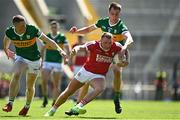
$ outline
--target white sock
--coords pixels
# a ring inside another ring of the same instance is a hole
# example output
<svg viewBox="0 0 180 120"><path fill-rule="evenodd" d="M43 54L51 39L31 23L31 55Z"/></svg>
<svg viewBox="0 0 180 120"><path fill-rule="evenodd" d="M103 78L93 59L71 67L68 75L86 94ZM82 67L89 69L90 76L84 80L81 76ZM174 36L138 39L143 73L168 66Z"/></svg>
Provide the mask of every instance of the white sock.
<svg viewBox="0 0 180 120"><path fill-rule="evenodd" d="M77 104L77 106L82 108L84 106L81 102Z"/></svg>
<svg viewBox="0 0 180 120"><path fill-rule="evenodd" d="M50 111L55 112L56 112L57 109L53 107L50 109Z"/></svg>

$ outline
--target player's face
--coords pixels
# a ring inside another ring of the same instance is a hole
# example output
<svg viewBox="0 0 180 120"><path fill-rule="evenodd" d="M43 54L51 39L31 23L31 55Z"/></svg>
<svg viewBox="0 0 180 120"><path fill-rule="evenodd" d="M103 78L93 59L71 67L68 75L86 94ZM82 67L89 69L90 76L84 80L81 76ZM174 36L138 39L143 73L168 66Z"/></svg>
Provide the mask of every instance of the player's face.
<svg viewBox="0 0 180 120"><path fill-rule="evenodd" d="M25 31L26 25L26 24L23 20L22 22L16 23L13 24L16 30L19 31Z"/></svg>
<svg viewBox="0 0 180 120"><path fill-rule="evenodd" d="M101 40L101 47L105 50L109 50L111 48L112 44L112 40L107 38L108 37L103 37Z"/></svg>
<svg viewBox="0 0 180 120"><path fill-rule="evenodd" d="M84 38L78 38L78 43L80 44L84 44L85 43Z"/></svg>
<svg viewBox="0 0 180 120"><path fill-rule="evenodd" d="M51 29L52 33L57 33L58 31L58 26L54 24L55 25L51 25Z"/></svg>
<svg viewBox="0 0 180 120"><path fill-rule="evenodd" d="M111 23L117 23L119 19L120 15L120 10L112 8L111 8L109 12L109 16Z"/></svg>

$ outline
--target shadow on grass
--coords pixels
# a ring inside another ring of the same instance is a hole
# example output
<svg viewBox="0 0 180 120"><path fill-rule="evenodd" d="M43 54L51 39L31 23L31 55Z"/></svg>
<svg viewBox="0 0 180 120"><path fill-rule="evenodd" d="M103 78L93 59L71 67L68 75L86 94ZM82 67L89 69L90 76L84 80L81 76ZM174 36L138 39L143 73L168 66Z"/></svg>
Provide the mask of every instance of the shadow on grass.
<svg viewBox="0 0 180 120"><path fill-rule="evenodd" d="M3 115L5 116L0 116L0 117L4 118L2 117L6 118L7 117L13 118L20 117L31 117L29 115L25 116L21 116L17 115L18 116L14 116L10 115L12 116L8 115Z"/></svg>
<svg viewBox="0 0 180 120"><path fill-rule="evenodd" d="M79 117L77 118L88 119L116 119L118 118L112 117Z"/></svg>
<svg viewBox="0 0 180 120"><path fill-rule="evenodd" d="M117 119L119 118L111 117L84 117L80 116L76 117L77 116L72 116L72 118L77 118L86 119ZM66 118L71 118L70 116L68 117L63 117Z"/></svg>

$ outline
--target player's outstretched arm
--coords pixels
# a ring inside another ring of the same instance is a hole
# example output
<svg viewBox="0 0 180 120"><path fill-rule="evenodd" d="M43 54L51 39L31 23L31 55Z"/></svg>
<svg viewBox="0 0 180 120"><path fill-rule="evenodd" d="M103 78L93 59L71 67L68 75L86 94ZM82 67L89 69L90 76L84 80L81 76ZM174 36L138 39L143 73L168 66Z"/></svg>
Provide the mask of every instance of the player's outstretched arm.
<svg viewBox="0 0 180 120"><path fill-rule="evenodd" d="M85 34L90 32L96 29L97 29L95 25L93 23L92 25L78 29L76 26L71 27L71 28L69 32L73 34L75 33L80 34Z"/></svg>
<svg viewBox="0 0 180 120"><path fill-rule="evenodd" d="M57 43L56 43L45 35L43 32L41 36L39 39L40 39L46 43L48 45L57 50L58 50L61 55L65 60L66 62L67 60L67 54L59 47Z"/></svg>

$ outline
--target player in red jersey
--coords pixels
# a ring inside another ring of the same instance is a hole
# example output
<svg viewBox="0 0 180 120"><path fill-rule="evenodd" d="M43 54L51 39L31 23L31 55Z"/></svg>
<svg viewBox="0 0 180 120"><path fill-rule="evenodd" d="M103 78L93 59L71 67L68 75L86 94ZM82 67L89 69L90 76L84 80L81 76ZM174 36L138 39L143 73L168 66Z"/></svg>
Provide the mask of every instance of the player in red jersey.
<svg viewBox="0 0 180 120"><path fill-rule="evenodd" d="M61 93L56 101L54 105L45 115L46 116L53 116L56 111L56 109L62 105L68 98L70 96L77 90L85 84L85 83L90 82L90 84L94 90L82 99L80 103L79 103L70 110L71 111L65 114L71 115L86 114L86 110L82 107L91 101L97 96L101 93L102 93L105 88L105 76L108 71L109 67L113 60L114 55L119 52L119 51L123 53L121 44L117 42L112 42L112 35L109 33L103 33L102 37L101 35L101 40L97 42L97 41L88 42L84 45L74 47L71 52L71 56L75 55L79 50L85 49L89 51L89 55L88 59L85 64L79 71L75 76L73 80L71 80L64 92Z"/></svg>

